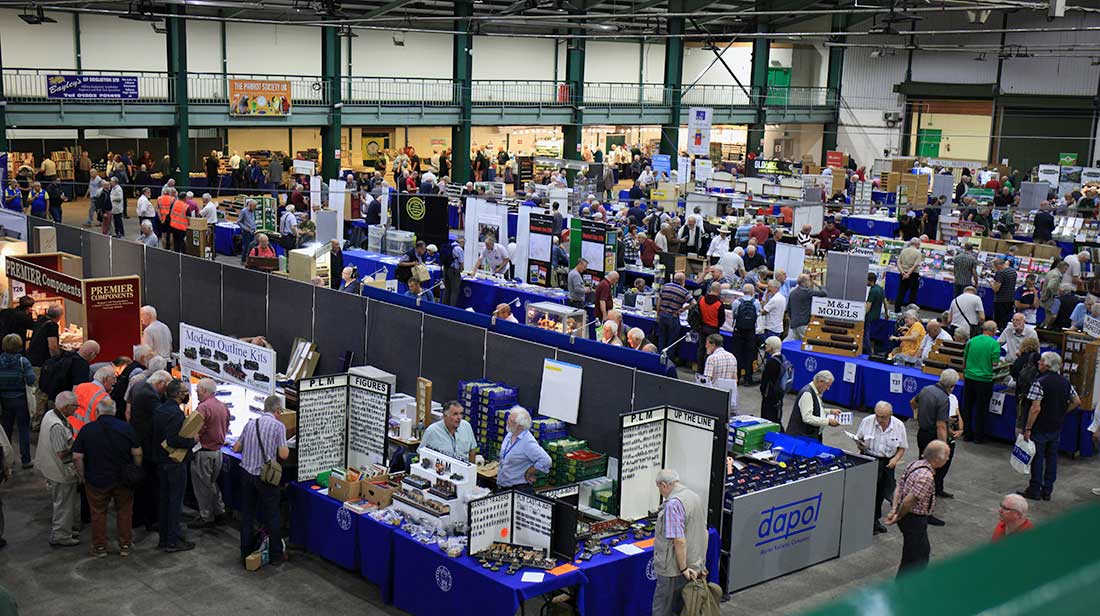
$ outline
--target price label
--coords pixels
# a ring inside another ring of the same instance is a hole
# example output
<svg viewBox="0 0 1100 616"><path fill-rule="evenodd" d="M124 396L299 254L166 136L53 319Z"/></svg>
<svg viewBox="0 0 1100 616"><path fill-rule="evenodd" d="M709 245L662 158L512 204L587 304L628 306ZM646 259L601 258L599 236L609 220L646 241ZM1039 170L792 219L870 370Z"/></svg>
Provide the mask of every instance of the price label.
<svg viewBox="0 0 1100 616"><path fill-rule="evenodd" d="M898 373L890 373L890 393L902 393L903 389L902 380L902 375Z"/></svg>
<svg viewBox="0 0 1100 616"><path fill-rule="evenodd" d="M849 362L845 362L844 366L843 381L849 383L855 383L856 379L856 364Z"/></svg>
<svg viewBox="0 0 1100 616"><path fill-rule="evenodd" d="M1005 399L1005 394L1002 392L997 392L992 395L989 410L989 412L999 416L1003 414Z"/></svg>

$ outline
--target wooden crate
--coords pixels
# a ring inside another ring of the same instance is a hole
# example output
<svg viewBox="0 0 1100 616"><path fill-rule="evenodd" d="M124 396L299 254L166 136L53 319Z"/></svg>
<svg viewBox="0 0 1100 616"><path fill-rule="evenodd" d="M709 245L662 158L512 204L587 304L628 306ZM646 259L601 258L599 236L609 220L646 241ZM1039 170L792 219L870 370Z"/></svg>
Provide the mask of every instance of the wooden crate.
<svg viewBox="0 0 1100 616"><path fill-rule="evenodd" d="M858 357L861 353L864 334L864 321L845 321L813 317L807 327L802 346L803 350L850 357ZM845 347L831 345L851 345Z"/></svg>
<svg viewBox="0 0 1100 616"><path fill-rule="evenodd" d="M1063 336L1062 348L1063 368L1063 375L1067 377L1076 390L1081 399L1081 409L1092 409L1097 399L1099 390L1097 363L1100 358L1100 342L1080 332L1066 332Z"/></svg>
<svg viewBox="0 0 1100 616"><path fill-rule="evenodd" d="M963 355L965 344L953 341L935 340L927 358L922 366L922 372L938 376L946 369L951 368L957 370L961 375L964 369Z"/></svg>

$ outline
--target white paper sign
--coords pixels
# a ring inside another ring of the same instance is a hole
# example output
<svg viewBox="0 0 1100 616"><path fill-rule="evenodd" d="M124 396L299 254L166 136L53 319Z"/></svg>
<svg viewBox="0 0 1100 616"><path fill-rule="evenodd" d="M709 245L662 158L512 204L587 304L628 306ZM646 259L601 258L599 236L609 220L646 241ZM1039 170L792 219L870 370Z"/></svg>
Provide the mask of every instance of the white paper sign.
<svg viewBox="0 0 1100 616"><path fill-rule="evenodd" d="M814 297L812 301L812 316L837 319L848 321L863 321L865 314L865 302L856 300L847 300L824 297Z"/></svg>
<svg viewBox="0 0 1100 616"><path fill-rule="evenodd" d="M997 415L1002 415L1004 410L1005 396L1004 392L995 392L992 396L990 404L989 413Z"/></svg>
<svg viewBox="0 0 1100 616"><path fill-rule="evenodd" d="M539 583L543 582L545 576L545 572L533 572L529 571L524 573L521 578L521 581L525 583Z"/></svg>
<svg viewBox="0 0 1100 616"><path fill-rule="evenodd" d="M856 379L856 370L857 366L853 363L845 362L844 366L843 381L850 383L855 383Z"/></svg>
<svg viewBox="0 0 1100 616"><path fill-rule="evenodd" d="M838 418L838 425L852 425L853 421L853 412L841 412Z"/></svg>
<svg viewBox="0 0 1100 616"><path fill-rule="evenodd" d="M902 382L902 375L899 373L890 373L890 393L902 393L903 389Z"/></svg>
<svg viewBox="0 0 1100 616"><path fill-rule="evenodd" d="M708 159L695 159L695 179L697 183L703 183L708 180L713 176L713 169L712 162Z"/></svg>
<svg viewBox="0 0 1100 616"><path fill-rule="evenodd" d="M677 180L679 184L686 184L690 179L691 160L687 157L678 157Z"/></svg>
<svg viewBox="0 0 1100 616"><path fill-rule="evenodd" d="M1086 316L1084 321L1083 332L1093 338L1100 338L1100 318Z"/></svg>
<svg viewBox="0 0 1100 616"><path fill-rule="evenodd" d="M329 180L329 189L328 208L338 211L342 213L344 209L345 199L345 195L347 188L347 183L343 180Z"/></svg>
<svg viewBox="0 0 1100 616"><path fill-rule="evenodd" d="M181 368L210 376L216 380L238 384L250 389L270 395L275 393L276 354L274 350L247 343L186 324L181 322L179 331Z"/></svg>
<svg viewBox="0 0 1100 616"><path fill-rule="evenodd" d="M292 171L294 174L313 175L315 168L315 164L313 161L305 160L298 160L296 159L292 161Z"/></svg>
<svg viewBox="0 0 1100 616"><path fill-rule="evenodd" d="M551 417L573 424L577 424L581 385L583 370L581 366L549 359L544 359L544 363L540 393L539 413Z"/></svg>
<svg viewBox="0 0 1100 616"><path fill-rule="evenodd" d="M612 549L614 549L626 555L632 555L642 553L644 550L631 543L621 544Z"/></svg>
<svg viewBox="0 0 1100 616"><path fill-rule="evenodd" d="M312 176L310 179L310 208L319 207L322 203L322 178L319 176Z"/></svg>
<svg viewBox="0 0 1100 616"><path fill-rule="evenodd" d="M321 473L332 468L345 466L345 435L347 431L347 374L303 379L299 381L299 399L297 444L298 460L298 477L303 481L311 480Z"/></svg>

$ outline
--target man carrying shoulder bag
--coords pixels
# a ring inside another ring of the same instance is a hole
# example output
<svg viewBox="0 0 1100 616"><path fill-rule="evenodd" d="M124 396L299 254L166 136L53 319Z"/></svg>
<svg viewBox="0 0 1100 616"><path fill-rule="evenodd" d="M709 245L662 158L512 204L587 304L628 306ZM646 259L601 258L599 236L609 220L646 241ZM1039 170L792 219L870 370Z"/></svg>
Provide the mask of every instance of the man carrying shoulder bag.
<svg viewBox="0 0 1100 616"><path fill-rule="evenodd" d="M241 502L240 553L242 562L252 553L256 546L253 524L258 517L261 526L267 530L270 539L269 548L269 564L278 567L284 560L281 532L280 504L282 467L279 463L290 455L286 442L286 427L277 417L283 413L282 400L277 394L265 398L263 415L247 424L233 448L234 452L242 453L242 469Z"/></svg>

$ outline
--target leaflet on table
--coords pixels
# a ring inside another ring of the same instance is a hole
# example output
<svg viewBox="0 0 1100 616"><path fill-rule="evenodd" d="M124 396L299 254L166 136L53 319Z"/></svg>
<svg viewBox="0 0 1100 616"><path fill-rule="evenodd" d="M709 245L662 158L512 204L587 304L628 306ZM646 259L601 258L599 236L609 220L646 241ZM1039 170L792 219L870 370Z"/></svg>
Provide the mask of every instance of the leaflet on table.
<svg viewBox="0 0 1100 616"><path fill-rule="evenodd" d="M217 380L235 383L270 395L275 393L276 354L274 350L248 343L186 324L181 322L179 332L181 369L207 375Z"/></svg>

